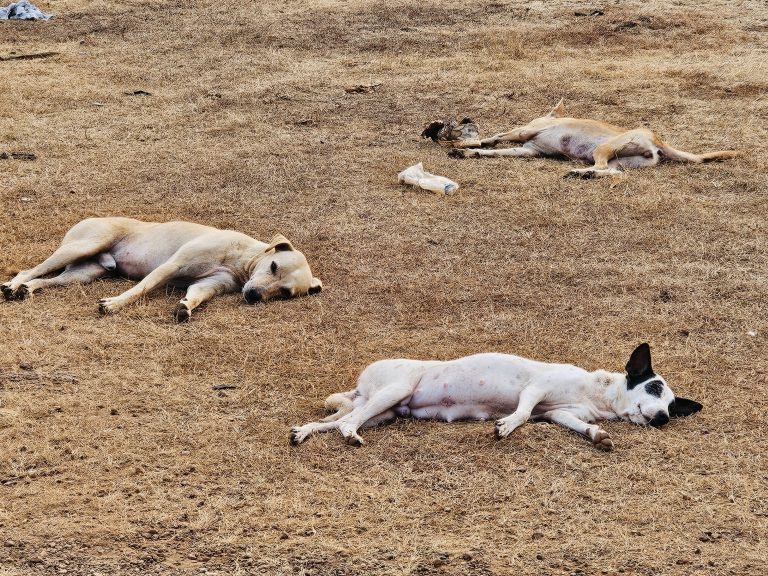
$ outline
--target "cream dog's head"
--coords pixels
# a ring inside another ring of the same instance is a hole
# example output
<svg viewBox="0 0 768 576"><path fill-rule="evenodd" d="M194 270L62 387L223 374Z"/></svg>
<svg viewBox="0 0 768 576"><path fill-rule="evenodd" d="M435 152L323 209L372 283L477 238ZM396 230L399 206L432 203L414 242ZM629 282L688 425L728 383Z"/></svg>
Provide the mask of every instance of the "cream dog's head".
<svg viewBox="0 0 768 576"><path fill-rule="evenodd" d="M702 409L702 405L692 400L676 396L664 379L653 372L649 345L645 343L638 346L632 353L627 365L626 390L624 394L624 409L618 413L622 419L641 425L650 425L656 427L666 424L670 418L690 415Z"/></svg>
<svg viewBox="0 0 768 576"><path fill-rule="evenodd" d="M266 255L259 258L242 290L244 298L248 304L252 304L278 298L284 299L307 294L314 294L322 290L322 282L313 276L304 254L294 248L290 241L278 233L271 241L264 251Z"/></svg>

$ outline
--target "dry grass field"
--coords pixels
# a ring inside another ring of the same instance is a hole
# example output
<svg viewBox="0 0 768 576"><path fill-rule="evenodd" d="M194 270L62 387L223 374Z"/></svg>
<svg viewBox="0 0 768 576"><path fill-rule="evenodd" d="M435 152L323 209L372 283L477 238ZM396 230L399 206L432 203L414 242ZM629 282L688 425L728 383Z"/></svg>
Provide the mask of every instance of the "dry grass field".
<svg viewBox="0 0 768 576"><path fill-rule="evenodd" d="M171 311L181 292L163 291L113 317L99 317L96 301L131 286L122 279L42 292L29 301L0 303L0 576L49 574L500 575L516 574L753 575L765 573L768 558L767 275L768 12L762 1L528 2L506 0L469 2L118 0L51 0L38 5L57 16L48 23L0 22L0 152L36 155L0 159L0 273L4 279L50 255L69 226L88 216L124 215L157 220L185 219L236 229L265 240L280 231L305 253L326 289L317 296L248 307L237 294L214 299L186 325L175 325ZM499 351L619 371L636 343L651 342L655 366L677 392L705 403L705 411L657 430L607 422L617 450L602 454L580 437L554 425L528 424L503 443L494 440L492 423L401 422L363 432L368 445L355 450L335 434L318 435L296 449L288 444L289 426L319 418L327 394L351 388L361 368L382 357L451 358L481 351ZM562 179L572 163L549 160L456 160L418 135L428 120L469 115L487 136L544 114L563 96L572 114L654 129L674 146L695 152L737 147L749 153L740 160L698 166L669 164L596 182ZM452 198L396 185L396 172L417 161L463 186ZM346 93L344 87L381 83L373 93ZM5 57L56 51L37 60ZM604 15L577 16L598 7Z"/></svg>

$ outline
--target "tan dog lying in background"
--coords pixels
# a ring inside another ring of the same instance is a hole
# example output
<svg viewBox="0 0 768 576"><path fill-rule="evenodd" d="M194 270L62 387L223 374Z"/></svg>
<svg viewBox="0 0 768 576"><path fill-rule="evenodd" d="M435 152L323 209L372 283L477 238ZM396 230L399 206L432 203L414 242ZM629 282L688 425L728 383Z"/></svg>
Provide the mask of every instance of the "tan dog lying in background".
<svg viewBox="0 0 768 576"><path fill-rule="evenodd" d="M568 176L587 178L622 174L620 169L654 166L664 160L699 163L734 158L741 154L736 151L720 151L701 154L694 154L674 149L663 141L652 131L645 129L628 130L599 121L566 117L565 107L562 99L548 115L534 120L525 126L481 140L464 140L459 143L460 148L453 148L448 154L454 158L511 156L518 157L563 157L595 164L588 168L570 170ZM519 147L495 149L489 149L503 142L523 143Z"/></svg>
<svg viewBox="0 0 768 576"><path fill-rule="evenodd" d="M322 282L313 276L305 257L283 235L276 235L268 245L241 233L182 221L155 223L120 217L86 219L73 226L64 237L61 246L45 261L32 269L20 272L10 281L0 286L6 299L22 299L42 288L78 283L87 283L109 274L114 274L142 280L137 285L117 296L100 300L99 308L102 313L114 313L156 288L166 284L187 288L186 296L177 304L175 315L178 321L188 321L194 308L218 294L241 290L247 303L252 303L319 292L322 288ZM42 277L60 270L60 274L52 278Z"/></svg>

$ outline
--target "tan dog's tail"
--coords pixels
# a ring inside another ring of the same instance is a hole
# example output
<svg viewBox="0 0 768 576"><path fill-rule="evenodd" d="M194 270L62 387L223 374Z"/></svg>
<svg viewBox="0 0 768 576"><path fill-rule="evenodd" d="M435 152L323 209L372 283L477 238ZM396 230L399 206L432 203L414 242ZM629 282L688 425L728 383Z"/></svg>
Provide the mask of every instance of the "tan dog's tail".
<svg viewBox="0 0 768 576"><path fill-rule="evenodd" d="M739 157L743 155L740 151L731 150L710 152L701 154L694 154L676 149L666 144L659 147L664 156L672 160L684 162L702 163L714 161L719 161Z"/></svg>
<svg viewBox="0 0 768 576"><path fill-rule="evenodd" d="M331 394L325 401L325 408L329 411L336 411L320 421L324 422L332 422L344 416L352 411L354 407L352 401L356 393L355 389L347 392Z"/></svg>

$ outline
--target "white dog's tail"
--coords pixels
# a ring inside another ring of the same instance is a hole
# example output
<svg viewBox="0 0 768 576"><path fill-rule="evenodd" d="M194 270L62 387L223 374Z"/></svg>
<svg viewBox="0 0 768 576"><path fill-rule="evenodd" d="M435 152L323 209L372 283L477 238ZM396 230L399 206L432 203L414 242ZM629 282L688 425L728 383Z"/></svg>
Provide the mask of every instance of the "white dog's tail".
<svg viewBox="0 0 768 576"><path fill-rule="evenodd" d="M329 411L335 411L334 413L323 419L322 422L332 422L344 416L352 411L354 407L353 402L356 393L355 389L347 392L331 394L325 401L325 408Z"/></svg>
<svg viewBox="0 0 768 576"><path fill-rule="evenodd" d="M666 158L677 161L699 163L725 160L742 156L741 152L733 150L719 151L700 154L695 154L679 150L672 147L665 143L659 148Z"/></svg>

